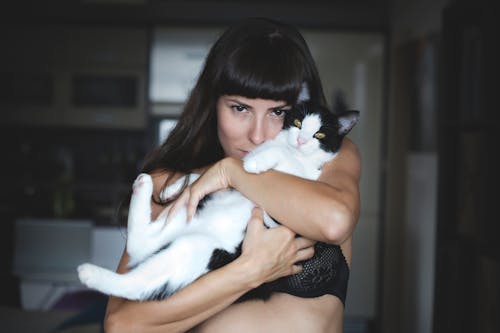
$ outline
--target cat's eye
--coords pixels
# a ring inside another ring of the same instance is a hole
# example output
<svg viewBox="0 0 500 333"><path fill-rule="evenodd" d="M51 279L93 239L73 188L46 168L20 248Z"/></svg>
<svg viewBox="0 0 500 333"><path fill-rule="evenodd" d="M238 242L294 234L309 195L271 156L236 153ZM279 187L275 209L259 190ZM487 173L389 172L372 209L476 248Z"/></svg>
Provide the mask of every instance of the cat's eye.
<svg viewBox="0 0 500 333"><path fill-rule="evenodd" d="M300 129L302 125L301 121L299 119L295 119L293 122L294 126L298 127Z"/></svg>
<svg viewBox="0 0 500 333"><path fill-rule="evenodd" d="M318 139L322 139L325 138L326 135L324 133L320 132L316 132L314 135L314 138Z"/></svg>

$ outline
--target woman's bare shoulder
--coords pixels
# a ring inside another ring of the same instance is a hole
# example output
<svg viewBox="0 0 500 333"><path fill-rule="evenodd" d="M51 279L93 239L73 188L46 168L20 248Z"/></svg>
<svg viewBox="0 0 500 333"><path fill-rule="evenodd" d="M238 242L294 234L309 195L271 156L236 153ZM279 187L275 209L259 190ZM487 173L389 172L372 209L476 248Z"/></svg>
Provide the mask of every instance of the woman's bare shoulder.
<svg viewBox="0 0 500 333"><path fill-rule="evenodd" d="M347 138L344 138L339 151L335 158L324 165L322 173L322 176L326 176L337 173L345 173L357 179L359 178L361 171L361 158L360 153L357 147L354 142Z"/></svg>
<svg viewBox="0 0 500 333"><path fill-rule="evenodd" d="M163 188L167 185L171 184L184 175L182 173L165 170L158 170L150 173L153 183L153 194L154 198L159 199L159 195Z"/></svg>
<svg viewBox="0 0 500 333"><path fill-rule="evenodd" d="M359 164L361 159L360 153L355 143L349 139L350 138L345 137L342 142L339 153L340 157L348 158L352 161L351 162Z"/></svg>

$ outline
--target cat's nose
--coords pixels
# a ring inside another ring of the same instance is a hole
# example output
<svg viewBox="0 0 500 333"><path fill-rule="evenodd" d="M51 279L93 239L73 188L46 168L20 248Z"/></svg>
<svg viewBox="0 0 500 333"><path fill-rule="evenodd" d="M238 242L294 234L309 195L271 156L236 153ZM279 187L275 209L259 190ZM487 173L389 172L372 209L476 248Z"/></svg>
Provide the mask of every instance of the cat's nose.
<svg viewBox="0 0 500 333"><path fill-rule="evenodd" d="M300 136L297 138L297 142L298 146L300 146L306 143L307 141L306 139Z"/></svg>

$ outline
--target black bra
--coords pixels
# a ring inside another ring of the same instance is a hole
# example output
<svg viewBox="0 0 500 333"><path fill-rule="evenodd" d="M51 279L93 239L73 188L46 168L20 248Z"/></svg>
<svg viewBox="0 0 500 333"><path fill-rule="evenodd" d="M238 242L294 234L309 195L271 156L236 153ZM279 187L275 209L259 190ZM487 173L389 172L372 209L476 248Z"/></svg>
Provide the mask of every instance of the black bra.
<svg viewBox="0 0 500 333"><path fill-rule="evenodd" d="M319 297L326 294L330 294L339 298L345 306L349 274L349 268L340 246L317 242L315 245L315 254L311 259L301 262L303 269L300 273L284 277L272 282L264 284L242 296L238 301L242 301L250 299L268 299L273 292L287 293L296 296L307 298Z"/></svg>

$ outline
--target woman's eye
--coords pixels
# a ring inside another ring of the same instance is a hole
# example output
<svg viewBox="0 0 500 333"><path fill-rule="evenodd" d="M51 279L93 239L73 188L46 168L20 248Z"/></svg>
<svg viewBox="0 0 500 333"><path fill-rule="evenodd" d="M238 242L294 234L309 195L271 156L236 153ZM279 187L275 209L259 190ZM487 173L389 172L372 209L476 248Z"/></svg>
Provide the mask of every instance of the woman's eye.
<svg viewBox="0 0 500 333"><path fill-rule="evenodd" d="M274 115L281 117L285 116L286 110L282 109L274 109L273 111Z"/></svg>
<svg viewBox="0 0 500 333"><path fill-rule="evenodd" d="M326 135L324 133L320 132L316 132L314 135L315 138L317 139L321 139L325 138Z"/></svg>
<svg viewBox="0 0 500 333"><path fill-rule="evenodd" d="M239 112L243 112L247 110L248 109L244 106L240 105L234 105L230 107L235 111Z"/></svg>

